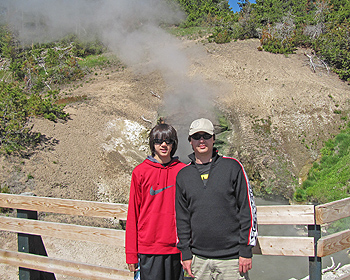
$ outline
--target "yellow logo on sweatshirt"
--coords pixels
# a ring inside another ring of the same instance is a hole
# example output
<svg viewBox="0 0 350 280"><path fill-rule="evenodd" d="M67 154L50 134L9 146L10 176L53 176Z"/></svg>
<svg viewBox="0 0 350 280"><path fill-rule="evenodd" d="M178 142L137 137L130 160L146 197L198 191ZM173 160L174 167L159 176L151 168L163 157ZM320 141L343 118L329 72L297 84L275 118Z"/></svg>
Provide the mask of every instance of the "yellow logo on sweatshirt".
<svg viewBox="0 0 350 280"><path fill-rule="evenodd" d="M209 176L209 174L202 174L201 177L202 180L207 180Z"/></svg>

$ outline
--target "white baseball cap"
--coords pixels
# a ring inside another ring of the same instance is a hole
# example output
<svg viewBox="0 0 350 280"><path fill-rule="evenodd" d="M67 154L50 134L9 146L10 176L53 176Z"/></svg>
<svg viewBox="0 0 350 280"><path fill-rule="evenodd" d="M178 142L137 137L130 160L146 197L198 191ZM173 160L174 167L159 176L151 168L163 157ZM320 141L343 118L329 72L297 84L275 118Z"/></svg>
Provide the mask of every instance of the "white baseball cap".
<svg viewBox="0 0 350 280"><path fill-rule="evenodd" d="M190 136L198 132L205 132L211 135L214 135L214 127L211 121L207 119L203 118L202 118L195 120L191 123L189 131L189 136Z"/></svg>

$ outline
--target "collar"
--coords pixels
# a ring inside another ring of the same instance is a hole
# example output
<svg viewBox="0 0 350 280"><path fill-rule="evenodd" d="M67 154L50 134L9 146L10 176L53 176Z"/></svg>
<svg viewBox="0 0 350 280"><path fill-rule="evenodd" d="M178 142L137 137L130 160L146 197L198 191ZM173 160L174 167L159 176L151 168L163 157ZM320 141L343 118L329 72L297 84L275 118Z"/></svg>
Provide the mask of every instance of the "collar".
<svg viewBox="0 0 350 280"><path fill-rule="evenodd" d="M218 153L218 149L214 147L213 150L212 157L212 161L210 162L215 162L219 156ZM188 155L188 156L193 164L195 164L196 160L194 151L192 154Z"/></svg>

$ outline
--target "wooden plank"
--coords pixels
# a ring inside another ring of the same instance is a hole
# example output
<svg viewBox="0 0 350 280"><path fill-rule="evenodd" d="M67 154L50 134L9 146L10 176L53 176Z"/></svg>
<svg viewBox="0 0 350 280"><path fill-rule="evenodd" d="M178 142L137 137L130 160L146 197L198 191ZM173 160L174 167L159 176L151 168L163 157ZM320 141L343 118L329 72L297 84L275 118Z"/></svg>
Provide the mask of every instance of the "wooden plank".
<svg viewBox="0 0 350 280"><path fill-rule="evenodd" d="M106 218L114 218L124 220L126 221L128 204L126 204L97 202L89 201L65 199L52 198L21 195L6 194L0 193L0 207L31 210L42 212L49 212L65 214L97 217Z"/></svg>
<svg viewBox="0 0 350 280"><path fill-rule="evenodd" d="M271 255L282 256L314 256L314 239L311 237L292 237L270 236L259 236L257 244L253 249L253 254Z"/></svg>
<svg viewBox="0 0 350 280"><path fill-rule="evenodd" d="M120 270L113 268L93 265L70 261L63 260L47 257L25 253L21 253L17 252L2 250L0 248L0 263L3 263L14 266L22 267L35 270L43 271L60 274L89 279L114 280L128 280L133 279L133 274L128 271L124 270Z"/></svg>
<svg viewBox="0 0 350 280"><path fill-rule="evenodd" d="M316 223L320 225L327 223L329 223L340 219L345 218L350 216L350 198L346 198L344 199L316 206L315 208L316 216Z"/></svg>
<svg viewBox="0 0 350 280"><path fill-rule="evenodd" d="M315 221L314 216L314 205L277 205L275 206L257 206L257 220L259 225L271 225L275 224L286 225L288 224L293 225L305 225L314 224Z"/></svg>
<svg viewBox="0 0 350 280"><path fill-rule="evenodd" d="M326 236L319 239L317 245L317 253L318 257L323 257L341 251L350 247L350 230L346 230L344 231L343 231Z"/></svg>
<svg viewBox="0 0 350 280"><path fill-rule="evenodd" d="M125 231L121 230L76 225L41 221L28 219L14 218L0 216L0 229L8 231L22 233L68 239L81 241L85 241L106 244L112 244L123 247L125 243Z"/></svg>

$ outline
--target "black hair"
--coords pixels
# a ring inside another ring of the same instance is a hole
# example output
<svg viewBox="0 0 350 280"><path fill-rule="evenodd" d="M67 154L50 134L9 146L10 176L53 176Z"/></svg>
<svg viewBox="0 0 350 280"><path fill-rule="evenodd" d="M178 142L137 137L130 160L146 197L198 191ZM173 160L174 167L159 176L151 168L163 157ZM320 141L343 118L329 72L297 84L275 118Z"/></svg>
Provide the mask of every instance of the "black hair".
<svg viewBox="0 0 350 280"><path fill-rule="evenodd" d="M162 123L163 124L158 124L154 127L152 129L149 134L149 146L153 157L155 156L154 139L170 139L174 141L170 155L171 155L172 158L177 149L178 143L178 139L176 130L170 125Z"/></svg>

